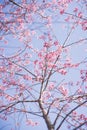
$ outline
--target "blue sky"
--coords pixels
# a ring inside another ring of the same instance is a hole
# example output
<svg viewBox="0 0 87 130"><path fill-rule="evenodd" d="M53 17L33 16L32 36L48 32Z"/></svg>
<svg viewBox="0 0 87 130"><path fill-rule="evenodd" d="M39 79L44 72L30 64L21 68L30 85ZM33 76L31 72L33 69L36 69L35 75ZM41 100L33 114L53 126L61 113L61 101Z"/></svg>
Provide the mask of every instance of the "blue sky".
<svg viewBox="0 0 87 130"><path fill-rule="evenodd" d="M43 41L38 39L38 37L44 33L46 36L47 37L48 32L52 31L51 34L52 35L53 35L55 40L56 39L60 42L61 46L64 42L66 38L70 31L72 23L62 23L63 20L66 15L56 18L58 20L57 24L53 18L53 21L52 30L48 29L47 31L47 28L43 27L43 23L41 24L42 23L37 24L37 23L39 19L32 24L32 26L30 25L26 27L30 29L30 30L35 29L36 33L37 34L33 37L32 38L31 44L35 47L33 48L40 50L42 47ZM36 126L27 126L25 122L25 117L23 114L19 113L15 114L15 112L13 115L9 115L7 121L0 120L0 130L10 130L13 126L13 129L11 130L30 130L28 129L37 130L47 130L47 128L45 124L44 120L39 117L32 116L32 120L33 119L36 121L40 122L40 125ZM12 35L8 35L7 34L6 39L8 42L9 43L5 44L1 41L0 46L0 48L4 48L4 52L3 55L7 57L13 56L15 53L20 52L20 49L24 49L25 46L23 42L19 42L18 38L14 39ZM68 54L72 57L72 61L75 63L76 63L83 60L86 56L87 58L87 52L85 51L87 48L87 44L84 44L82 45L77 46L73 45L70 49L70 54ZM53 77L51 77L55 80L59 81L58 82L64 78L66 79L64 80L68 82L71 81L76 81L80 79L80 77L79 72L80 68L78 69L70 69L68 75L65 76L67 77L64 77L60 75L56 75ZM79 39L87 37L87 31L83 31L81 28L81 26L79 26L74 29L76 30L73 30L68 40L67 41L67 45L79 40ZM32 60L36 59L38 57L32 51L29 51L29 53L31 52L31 55L33 55L31 59ZM67 11L72 11L73 5L74 7L78 6L74 3L75 4L71 5ZM72 93L76 90L72 88L72 85L69 89L69 91ZM63 130L66 126L66 122L61 128L60 130ZM33 69L32 65L31 65L27 67L33 71ZM20 122L20 125L16 127L15 124L18 122ZM82 64L81 67L84 68L86 67ZM78 111L80 112L83 111L83 109L82 109ZM87 110L85 110L84 109L85 113L87 113ZM29 115L29 119L31 116L32 115ZM49 10L49 14L51 13ZM31 108L33 107L31 106L30 106ZM53 119L53 114L52 117ZM28 50L26 51L28 52ZM53 13L52 14L53 16ZM58 80L57 79L58 77ZM72 105L73 107L73 104Z"/></svg>

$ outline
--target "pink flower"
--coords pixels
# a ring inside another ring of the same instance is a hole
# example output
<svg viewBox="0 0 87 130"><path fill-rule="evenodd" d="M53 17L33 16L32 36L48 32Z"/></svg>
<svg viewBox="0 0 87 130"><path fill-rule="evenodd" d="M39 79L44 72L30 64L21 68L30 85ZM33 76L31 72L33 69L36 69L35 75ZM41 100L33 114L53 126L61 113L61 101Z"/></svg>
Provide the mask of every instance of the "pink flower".
<svg viewBox="0 0 87 130"><path fill-rule="evenodd" d="M50 91L54 89L54 84L50 84L48 87L49 92Z"/></svg>
<svg viewBox="0 0 87 130"><path fill-rule="evenodd" d="M50 48L50 44L46 42L44 43L44 47L48 48L49 46Z"/></svg>
<svg viewBox="0 0 87 130"><path fill-rule="evenodd" d="M26 80L32 80L32 77L28 76L29 75L25 75L22 77Z"/></svg>
<svg viewBox="0 0 87 130"><path fill-rule="evenodd" d="M87 21L83 22L82 23L82 28L85 32L87 29Z"/></svg>
<svg viewBox="0 0 87 130"><path fill-rule="evenodd" d="M59 70L57 71L63 75L66 75L67 71L64 69Z"/></svg>
<svg viewBox="0 0 87 130"><path fill-rule="evenodd" d="M61 15L64 14L64 9L59 11L61 12L60 13Z"/></svg>
<svg viewBox="0 0 87 130"><path fill-rule="evenodd" d="M48 100L51 96L51 93L48 91L44 91L42 95L42 101Z"/></svg>
<svg viewBox="0 0 87 130"><path fill-rule="evenodd" d="M59 44L58 41L55 41L54 44L56 46Z"/></svg>
<svg viewBox="0 0 87 130"><path fill-rule="evenodd" d="M69 16L64 20L67 22L69 22L70 18L70 16Z"/></svg>
<svg viewBox="0 0 87 130"><path fill-rule="evenodd" d="M3 42L6 44L8 44L8 41L6 40Z"/></svg>
<svg viewBox="0 0 87 130"><path fill-rule="evenodd" d="M82 18L82 12L79 12L78 15L79 18Z"/></svg>
<svg viewBox="0 0 87 130"><path fill-rule="evenodd" d="M65 86L60 86L59 89L60 92L65 96L69 95L68 94L68 90L65 88L63 87Z"/></svg>
<svg viewBox="0 0 87 130"><path fill-rule="evenodd" d="M75 7L74 12L77 12L78 10L78 8L76 8Z"/></svg>
<svg viewBox="0 0 87 130"><path fill-rule="evenodd" d="M35 126L38 125L38 122L34 122L30 119L29 119L26 121L27 125Z"/></svg>
<svg viewBox="0 0 87 130"><path fill-rule="evenodd" d="M82 94L82 89L80 87L78 90L78 94Z"/></svg>
<svg viewBox="0 0 87 130"><path fill-rule="evenodd" d="M45 36L43 35L42 34L39 38L43 40L45 40Z"/></svg>
<svg viewBox="0 0 87 130"><path fill-rule="evenodd" d="M38 61L39 60L35 60L34 63L34 65L36 65Z"/></svg>

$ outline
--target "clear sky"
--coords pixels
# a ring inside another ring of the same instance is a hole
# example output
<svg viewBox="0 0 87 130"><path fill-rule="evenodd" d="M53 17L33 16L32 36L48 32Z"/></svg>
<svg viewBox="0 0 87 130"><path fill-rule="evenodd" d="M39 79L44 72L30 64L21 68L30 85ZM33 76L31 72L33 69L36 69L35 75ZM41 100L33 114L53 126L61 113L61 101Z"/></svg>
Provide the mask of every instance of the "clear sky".
<svg viewBox="0 0 87 130"><path fill-rule="evenodd" d="M38 37L44 33L46 37L49 31L53 31L51 33L52 36L53 34L53 38L58 40L61 45L63 45L64 42L67 37L67 36L70 32L72 24L73 23L66 23L64 21L64 17L65 19L66 15L58 17L59 16L55 17L52 12L50 12L49 10L48 14L50 14L52 13L53 17L52 22L53 20L53 23L51 29L47 30L43 25L46 23L41 21L40 22L42 23L39 23L39 18L37 19L36 17L36 22L35 20L33 24L27 26L28 29L32 31L33 30L37 31L34 37L32 37L31 45L32 44L34 48L40 50L42 47L42 40L38 39L40 38ZM36 126L27 126L25 122L24 123L25 117L23 114L19 113L16 114L10 115L9 115L7 121L2 121L4 120L0 119L0 130L36 130L47 130L47 128L45 124L44 120L39 117L32 116L34 117L31 118L35 120L35 121L39 120L38 121L40 125ZM0 46L0 48L4 48L4 52L3 55L7 57L13 56L13 55L18 53L19 51L24 49L25 46L23 42L19 41L18 38L13 38L13 36L8 34L6 37L6 39L8 42L9 43L5 43L1 41ZM72 57L72 62L76 63L83 60L86 56L87 58L87 44L81 45L80 43L79 46L74 46L76 45L71 46L69 55ZM60 75L55 75L53 80L57 80L58 82L64 78L66 82L72 81L76 81L75 82L80 79L79 71L80 67L79 69L72 69L68 70L68 74L64 77ZM82 38L86 38L87 36L87 31L83 31L81 28L81 26L77 26L72 32L68 40L67 41L67 45L68 45L76 41L77 41ZM72 12L73 8L78 6L73 1L73 4L68 7L67 12ZM37 58L38 57L34 54L36 53L31 52L32 57L31 60L33 60ZM68 90L72 93L74 92L76 88L74 90L71 85ZM65 123L61 128L60 130L64 130L65 127L63 127L67 125ZM32 65L31 65L29 66L28 67L32 70L33 70ZM20 122L21 123L16 125L18 126L15 126L16 122ZM82 64L81 68L85 68L86 67ZM85 113L87 113L87 110L84 110ZM10 129L13 127L15 129ZM11 91L8 92L12 93ZM29 50L25 51L28 52L28 51ZM80 8L79 5L78 7ZM1 51L0 54L2 53ZM52 117L53 119L53 114ZM81 112L80 110L79 112ZM58 80L57 79L58 77ZM73 107L73 104L72 105Z"/></svg>

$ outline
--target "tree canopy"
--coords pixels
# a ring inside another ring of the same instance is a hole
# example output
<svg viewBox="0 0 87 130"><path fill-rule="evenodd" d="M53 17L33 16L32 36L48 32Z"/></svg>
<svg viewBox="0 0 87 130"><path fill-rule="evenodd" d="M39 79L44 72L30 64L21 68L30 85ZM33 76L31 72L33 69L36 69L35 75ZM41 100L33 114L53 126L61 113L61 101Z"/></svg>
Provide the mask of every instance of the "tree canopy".
<svg viewBox="0 0 87 130"><path fill-rule="evenodd" d="M87 124L87 68L87 0L2 0L0 3L0 41L1 39L0 48L0 119L8 121L10 117L15 121L14 126L12 125L9 130L23 129L21 127L23 121L23 125L27 128L33 127L34 126L37 130L41 125L40 130L43 125L41 122L44 122L45 126L43 130L63 130L64 128L67 130L86 130Z"/></svg>

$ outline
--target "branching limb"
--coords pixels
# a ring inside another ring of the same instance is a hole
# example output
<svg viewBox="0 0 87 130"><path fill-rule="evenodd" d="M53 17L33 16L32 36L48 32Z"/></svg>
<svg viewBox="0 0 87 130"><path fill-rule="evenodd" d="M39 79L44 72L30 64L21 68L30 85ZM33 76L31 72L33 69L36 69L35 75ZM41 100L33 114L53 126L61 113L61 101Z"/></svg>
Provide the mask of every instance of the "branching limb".
<svg viewBox="0 0 87 130"><path fill-rule="evenodd" d="M84 122L80 124L80 125L73 129L73 130L77 130L78 129L87 123L87 121Z"/></svg>
<svg viewBox="0 0 87 130"><path fill-rule="evenodd" d="M83 105L87 102L87 100L85 101L74 108L66 115L59 125L56 130L59 130L62 125L68 116L74 111Z"/></svg>
<svg viewBox="0 0 87 130"><path fill-rule="evenodd" d="M15 5L19 7L24 8L18 4L13 0L9 0L9 2L11 2Z"/></svg>

